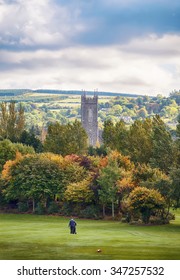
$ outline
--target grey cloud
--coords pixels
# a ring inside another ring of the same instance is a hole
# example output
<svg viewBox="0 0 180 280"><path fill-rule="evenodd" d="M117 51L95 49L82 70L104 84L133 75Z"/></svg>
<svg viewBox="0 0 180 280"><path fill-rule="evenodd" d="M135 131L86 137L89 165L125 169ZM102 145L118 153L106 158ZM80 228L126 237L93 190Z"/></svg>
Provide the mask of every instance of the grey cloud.
<svg viewBox="0 0 180 280"><path fill-rule="evenodd" d="M156 57L159 59L162 58L166 59L171 58L176 58L180 56L180 51L179 47L180 41L180 36L167 34L161 37L154 36L154 35L147 37L142 37L141 40L133 40L127 44L122 44L124 45L119 46L119 50L123 51L125 53L129 53L135 55L133 56L137 55L143 57L143 56Z"/></svg>
<svg viewBox="0 0 180 280"><path fill-rule="evenodd" d="M72 44L72 39L77 33L82 32L83 28L83 23L77 19L76 12L77 11L69 9L65 6L57 5L54 1L50 1L44 0L37 1L31 0L33 1L17 1L3 2L2 7L0 11L0 27L1 49L14 49L18 50L26 49L28 50L34 48L38 49L42 47L48 49L59 47L67 45L71 42Z"/></svg>
<svg viewBox="0 0 180 280"><path fill-rule="evenodd" d="M1 1L1 21L0 28L1 48L8 49L24 50L39 49L43 48L51 50L80 44L85 45L101 45L122 44L131 40L136 37L147 36L147 34L155 33L159 36L168 33L180 33L180 2L176 0L170 2L166 0L165 1L159 0L155 1L125 0L119 1L115 0L85 1L75 1L71 0L67 1L52 0L26 1L18 0L20 1Z"/></svg>
<svg viewBox="0 0 180 280"><path fill-rule="evenodd" d="M126 85L131 86L129 85L133 85L135 88L136 86L141 87L145 87L143 86L147 87L151 85L150 84L139 78L135 77L131 76L133 77L123 78L125 79L120 79L119 84L127 86Z"/></svg>

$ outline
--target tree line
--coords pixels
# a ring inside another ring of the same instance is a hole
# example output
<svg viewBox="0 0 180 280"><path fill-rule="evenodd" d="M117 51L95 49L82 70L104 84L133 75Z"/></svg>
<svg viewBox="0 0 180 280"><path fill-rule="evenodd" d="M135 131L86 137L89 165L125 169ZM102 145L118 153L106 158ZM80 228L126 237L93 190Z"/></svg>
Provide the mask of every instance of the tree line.
<svg viewBox="0 0 180 280"><path fill-rule="evenodd" d="M154 96L136 96L132 97L129 95L124 96L108 97L105 99L100 97L98 107L98 118L99 126L103 128L104 121L109 119L117 123L121 118L128 124L132 124L135 120L148 118L153 116L156 114L160 115L163 121L167 123L173 133L174 133L175 125L179 111L180 99L180 91L174 91L167 98L160 95ZM30 129L33 124L47 128L50 123L58 121L63 124L74 121L74 119L80 119L80 97L73 98L76 96L58 94L56 96L52 94L47 95L42 93L37 95L30 92L26 94L15 95L12 99L22 103L25 111L26 121L26 128ZM5 101L10 101L13 97L2 97L1 100Z"/></svg>
<svg viewBox="0 0 180 280"><path fill-rule="evenodd" d="M136 120L128 129L123 121L120 121L115 124L109 120L104 123L103 138L104 145L109 147L112 149L116 149L123 154L130 156L133 162L138 163L142 163L149 164L154 167L160 168L164 172L168 173L172 166L176 166L177 159L178 155L178 140L175 141L172 137L165 124L159 116L158 114L151 119L148 118L144 120ZM179 138L178 131L178 124L176 134L177 134L176 138Z"/></svg>
<svg viewBox="0 0 180 280"><path fill-rule="evenodd" d="M99 218L109 216L131 222L157 223L166 222L173 218L169 211L171 207L179 207L180 189L180 119L176 128L176 137L173 139L166 126L158 115L153 117L153 119L137 120L131 126L127 128L124 122L120 121L115 124L111 121L105 121L103 135L103 145L95 147L87 147L87 136L79 121L64 125L57 123L48 125L47 135L44 144L39 140L34 131L26 131L22 125L25 121L22 107L15 109L14 105L1 104L0 133L1 138L0 145L0 198L1 208L6 209L16 207L22 212L30 211L34 213L59 213L65 215L76 215L89 218Z"/></svg>

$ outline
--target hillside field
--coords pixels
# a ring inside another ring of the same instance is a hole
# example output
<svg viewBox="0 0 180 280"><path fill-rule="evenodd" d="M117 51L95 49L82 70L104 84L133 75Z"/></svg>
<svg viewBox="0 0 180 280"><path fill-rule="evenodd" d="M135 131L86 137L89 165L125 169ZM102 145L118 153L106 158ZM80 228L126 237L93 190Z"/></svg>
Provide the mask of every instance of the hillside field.
<svg viewBox="0 0 180 280"><path fill-rule="evenodd" d="M173 211L176 215L176 219L172 221L169 225L153 226L133 226L116 221L94 220L76 219L77 225L77 235L72 235L69 233L68 222L70 219L56 216L43 216L23 214L0 214L0 259L3 260L61 260L88 260L93 260L97 259L102 260L163 260L180 260L180 210ZM102 249L100 253L97 252L98 249Z"/></svg>

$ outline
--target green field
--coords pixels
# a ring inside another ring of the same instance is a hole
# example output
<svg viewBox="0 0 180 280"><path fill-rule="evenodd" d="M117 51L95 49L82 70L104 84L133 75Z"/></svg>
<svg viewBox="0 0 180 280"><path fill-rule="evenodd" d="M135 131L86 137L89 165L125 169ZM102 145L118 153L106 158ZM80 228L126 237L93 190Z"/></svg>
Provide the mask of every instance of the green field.
<svg viewBox="0 0 180 280"><path fill-rule="evenodd" d="M78 225L77 227L78 235L69 235L68 220L69 219L55 216L44 216L20 214L0 214L0 259L3 260L34 260L38 259L45 260L52 260L56 259L67 260L77 259L78 260L94 259L105 260L118 260L122 259L127 260L180 260L180 211L176 212L176 220L167 225L155 226L135 226L129 225L115 221L105 221L101 220L97 221L92 220L76 219ZM97 249L101 249L101 253L97 253Z"/></svg>

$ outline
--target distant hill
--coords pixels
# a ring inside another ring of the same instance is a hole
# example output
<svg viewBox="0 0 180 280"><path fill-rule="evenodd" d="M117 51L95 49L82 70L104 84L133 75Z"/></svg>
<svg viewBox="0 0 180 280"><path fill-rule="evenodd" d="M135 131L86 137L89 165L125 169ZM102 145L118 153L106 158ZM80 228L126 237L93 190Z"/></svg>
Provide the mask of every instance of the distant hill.
<svg viewBox="0 0 180 280"><path fill-rule="evenodd" d="M99 91L101 92L87 91L69 90L59 90L41 89L36 90L26 89L3 89L5 90L0 90L0 96L14 96L21 95L25 94L29 92L40 93L54 94L71 95L81 95L85 93L87 95L92 95L97 94L100 96L117 96L132 97L137 98L135 97L143 96L143 95L128 93L123 93L107 92Z"/></svg>
<svg viewBox="0 0 180 280"><path fill-rule="evenodd" d="M32 90L28 89L2 89L4 90L0 90L0 96L15 96L24 94L28 92L32 92Z"/></svg>
<svg viewBox="0 0 180 280"><path fill-rule="evenodd" d="M32 92L41 93L58 94L63 94L68 95L72 94L73 95L81 95L85 93L87 95L92 95L96 94L100 96L121 96L134 97L138 97L143 95L128 93L122 93L106 92L100 91L96 92L92 91L86 91L70 90L54 90L42 89L38 89L40 90L35 90Z"/></svg>

